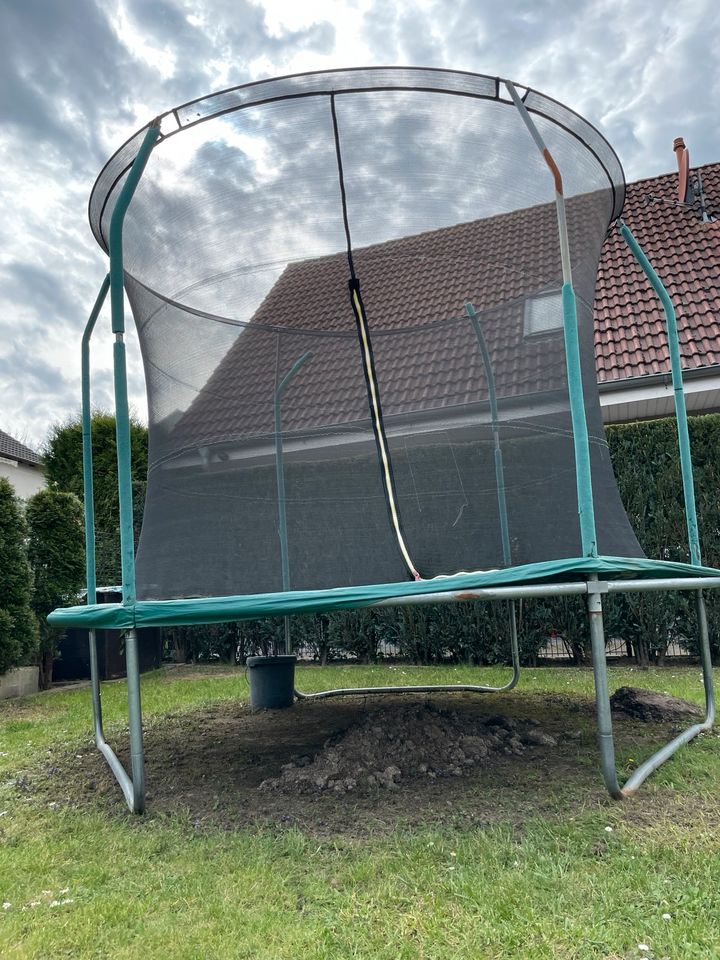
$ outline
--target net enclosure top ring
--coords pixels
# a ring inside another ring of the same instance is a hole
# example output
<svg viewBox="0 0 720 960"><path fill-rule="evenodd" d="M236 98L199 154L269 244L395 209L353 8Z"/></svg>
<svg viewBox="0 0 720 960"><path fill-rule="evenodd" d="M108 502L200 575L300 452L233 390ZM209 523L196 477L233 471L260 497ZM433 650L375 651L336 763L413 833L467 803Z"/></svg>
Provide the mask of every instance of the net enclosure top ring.
<svg viewBox="0 0 720 960"><path fill-rule="evenodd" d="M423 91L496 102L511 108L512 103L502 78L468 72L431 68L403 67L366 67L304 73L257 81L232 87L207 96L194 99L159 115L162 139L172 137L207 121L254 106L292 99L356 93L381 93L387 91ZM576 112L547 95L518 84L518 89L529 112L565 130L578 139L594 156L605 174L613 196L611 220L617 219L622 211L625 192L624 174L620 161L611 145L596 128ZM89 222L98 243L107 251L107 227L110 213L126 175L141 145L147 125L132 135L107 162L94 184L89 203Z"/></svg>

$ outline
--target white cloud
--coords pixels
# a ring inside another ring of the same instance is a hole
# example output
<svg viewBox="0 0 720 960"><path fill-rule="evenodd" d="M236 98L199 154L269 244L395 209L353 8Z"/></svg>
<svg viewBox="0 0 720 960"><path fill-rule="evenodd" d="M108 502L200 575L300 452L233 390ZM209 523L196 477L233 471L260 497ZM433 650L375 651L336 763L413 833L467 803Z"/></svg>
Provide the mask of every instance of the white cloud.
<svg viewBox="0 0 720 960"><path fill-rule="evenodd" d="M21 4L0 0L0 210L0 426L39 445L50 422L77 411L79 400L79 337L107 264L87 227L86 204L92 183L107 157L151 116L185 100L252 79L297 71L388 63L436 66L508 76L560 99L602 128L618 151L630 180L673 169L672 138L684 134L694 165L717 160L715 104L720 94L719 14L710 0L664 1L650 5L639 0L550 0L500 5L490 0L421 0L328 0L241 2L234 0L113 0L73 0L73 4ZM106 318L99 325L95 350L98 402L110 404L110 340ZM130 358L132 402L140 413L145 409L139 354L134 347Z"/></svg>

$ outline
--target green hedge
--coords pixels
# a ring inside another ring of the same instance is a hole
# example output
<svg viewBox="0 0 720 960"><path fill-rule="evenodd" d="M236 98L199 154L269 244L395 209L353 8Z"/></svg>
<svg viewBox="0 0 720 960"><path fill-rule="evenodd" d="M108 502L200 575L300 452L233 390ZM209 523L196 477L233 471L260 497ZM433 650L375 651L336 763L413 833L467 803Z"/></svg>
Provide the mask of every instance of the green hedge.
<svg viewBox="0 0 720 960"><path fill-rule="evenodd" d="M22 506L8 480L0 477L0 674L13 667L29 662L37 650L37 626L31 606L32 580L25 543L26 529Z"/></svg>
<svg viewBox="0 0 720 960"><path fill-rule="evenodd" d="M664 559L689 561L683 495L674 418L609 427L607 435L621 497L642 547L648 555ZM607 610L608 632L632 644L636 659L642 664L663 659L668 642L675 640L692 653L697 653L697 630L692 599L684 593L665 595L653 594L614 596ZM720 414L689 417L696 500L703 562L709 566L720 567ZM720 657L720 607L716 591L709 591L706 596L712 650L715 661Z"/></svg>

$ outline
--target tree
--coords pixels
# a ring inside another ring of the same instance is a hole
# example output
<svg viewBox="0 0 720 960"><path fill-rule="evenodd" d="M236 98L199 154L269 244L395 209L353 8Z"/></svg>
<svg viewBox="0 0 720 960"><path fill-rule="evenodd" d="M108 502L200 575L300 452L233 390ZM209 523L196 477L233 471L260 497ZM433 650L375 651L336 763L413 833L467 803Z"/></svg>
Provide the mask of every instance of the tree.
<svg viewBox="0 0 720 960"><path fill-rule="evenodd" d="M31 659L37 646L37 630L31 606L32 577L25 546L25 524L20 503L8 479L0 478L0 673Z"/></svg>
<svg viewBox="0 0 720 960"><path fill-rule="evenodd" d="M121 579L115 417L103 412L95 412L92 419L93 474L96 530L96 557L97 583L104 585L118 584ZM59 490L71 493L83 501L83 465L82 424L78 416L52 428L44 453L44 466L48 482ZM137 421L131 420L131 471L133 490L134 522L136 544L142 522L147 474L147 427Z"/></svg>
<svg viewBox="0 0 720 960"><path fill-rule="evenodd" d="M34 575L32 605L39 622L40 650L40 682L43 689L49 688L52 678L52 666L60 630L48 624L46 618L53 609L74 601L85 580L85 555L82 505L74 494L48 488L37 493L28 501L26 513L28 529L28 556Z"/></svg>

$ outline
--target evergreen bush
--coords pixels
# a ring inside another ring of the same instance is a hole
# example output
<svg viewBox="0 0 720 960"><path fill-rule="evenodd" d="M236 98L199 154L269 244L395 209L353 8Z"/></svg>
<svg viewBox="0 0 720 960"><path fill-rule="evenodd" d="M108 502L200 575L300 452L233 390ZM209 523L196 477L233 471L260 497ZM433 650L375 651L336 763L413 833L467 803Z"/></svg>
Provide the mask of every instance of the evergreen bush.
<svg viewBox="0 0 720 960"><path fill-rule="evenodd" d="M0 477L0 674L11 668L31 661L37 649L37 626L31 605L32 577L25 546L26 529L21 504L8 480Z"/></svg>
<svg viewBox="0 0 720 960"><path fill-rule="evenodd" d="M56 650L56 644L61 631L47 623L47 615L57 607L77 602L77 595L85 582L85 562L83 516L82 506L75 494L57 490L51 487L40 491L28 500L26 512L28 533L28 556L34 577L32 606L38 619L40 643L40 682L43 689L49 687L52 677L52 665Z"/></svg>

